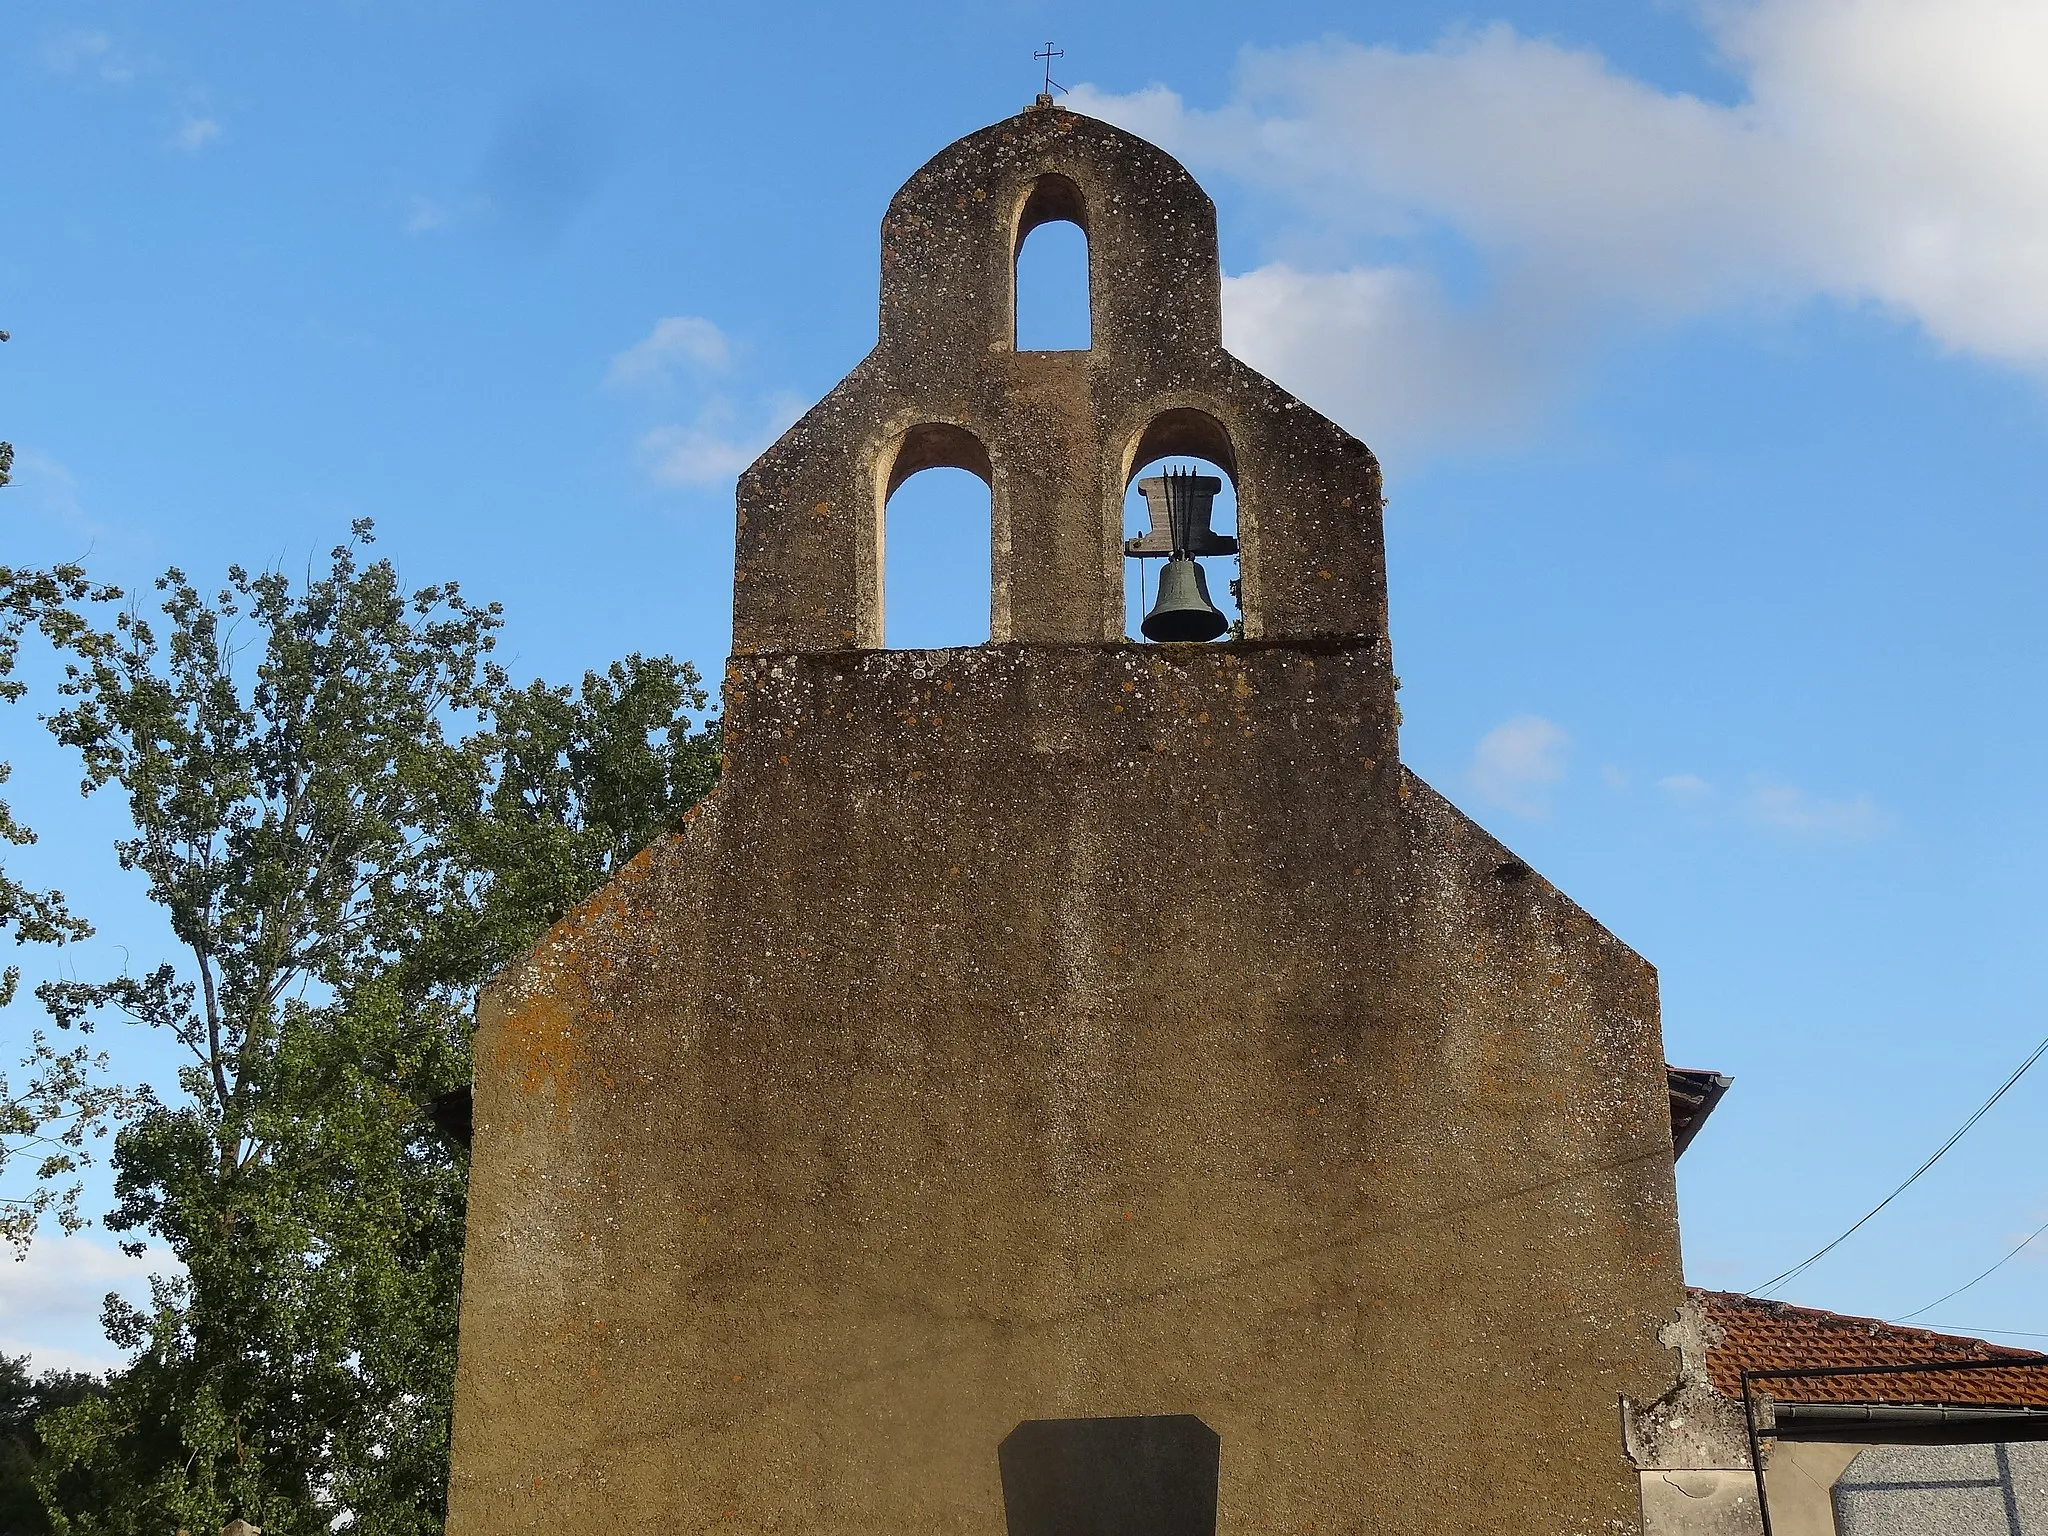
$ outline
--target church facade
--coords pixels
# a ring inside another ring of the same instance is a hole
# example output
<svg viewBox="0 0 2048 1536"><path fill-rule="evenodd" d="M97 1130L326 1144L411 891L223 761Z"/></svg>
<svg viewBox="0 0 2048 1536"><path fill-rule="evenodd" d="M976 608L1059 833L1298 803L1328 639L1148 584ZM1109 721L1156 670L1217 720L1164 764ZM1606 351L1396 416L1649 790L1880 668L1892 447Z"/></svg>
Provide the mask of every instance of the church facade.
<svg viewBox="0 0 2048 1536"><path fill-rule="evenodd" d="M1178 163L1121 130L1045 103L949 146L898 192L883 223L881 328L875 350L742 476L723 781L692 819L556 928L484 996L476 1034L475 1132L449 1527L458 1536L553 1530L886 1533L1504 1532L1580 1536L1640 1529L1643 1467L1687 1451L1656 1417L1685 1392L1671 1110L1652 967L1402 765L1386 615L1380 469L1368 448L1223 350L1214 206ZM1138 471L1173 454L1216 465L1236 493L1242 632L1223 643L1136 644L1124 638L1123 500ZM991 486L991 643L936 652L882 648L883 506L910 473L939 464L973 471ZM1023 236L1056 218L1080 224L1090 247L1091 347L1064 353L1016 349L1012 283Z"/></svg>

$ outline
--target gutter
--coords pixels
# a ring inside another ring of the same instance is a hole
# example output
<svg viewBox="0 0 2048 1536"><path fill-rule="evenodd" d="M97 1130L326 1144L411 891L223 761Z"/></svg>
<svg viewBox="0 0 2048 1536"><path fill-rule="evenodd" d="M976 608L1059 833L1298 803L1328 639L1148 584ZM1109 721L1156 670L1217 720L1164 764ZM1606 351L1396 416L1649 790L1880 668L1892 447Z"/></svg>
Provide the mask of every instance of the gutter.
<svg viewBox="0 0 2048 1536"><path fill-rule="evenodd" d="M1994 1443L2048 1440L2048 1409L2016 1407L1760 1402L1758 1431L1782 1441L1820 1441L1837 1443L1937 1445Z"/></svg>

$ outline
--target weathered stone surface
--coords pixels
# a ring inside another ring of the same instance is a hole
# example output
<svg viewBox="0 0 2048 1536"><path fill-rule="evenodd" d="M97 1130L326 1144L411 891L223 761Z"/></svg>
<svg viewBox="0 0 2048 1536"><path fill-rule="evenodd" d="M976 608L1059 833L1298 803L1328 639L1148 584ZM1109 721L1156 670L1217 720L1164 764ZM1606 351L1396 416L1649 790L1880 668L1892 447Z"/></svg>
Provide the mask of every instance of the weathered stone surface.
<svg viewBox="0 0 2048 1536"><path fill-rule="evenodd" d="M1221 1435L1220 1530L1586 1533L1637 1529L1640 1494L1617 1404L1665 1397L1678 1364L1656 1337L1681 1304L1666 1085L1651 968L1399 765L1385 631L1376 466L1361 445L1219 351L1213 212L1187 175L1152 147L1070 113L1035 111L961 141L911 180L885 225L883 338L875 354L745 476L726 778L694 819L556 929L483 1000L450 1532L473 1536L605 1521L615 1531L1001 1532L998 1445L1024 1420L1192 1414ZM1118 506L1130 472L1160 451L1203 452L1237 479L1249 640L1215 647L1121 644ZM879 505L906 462L977 462L994 483L998 645L934 653L861 650L879 639ZM1093 247L1094 351L1010 352L1008 276L1021 222L1045 205L1084 216Z"/></svg>

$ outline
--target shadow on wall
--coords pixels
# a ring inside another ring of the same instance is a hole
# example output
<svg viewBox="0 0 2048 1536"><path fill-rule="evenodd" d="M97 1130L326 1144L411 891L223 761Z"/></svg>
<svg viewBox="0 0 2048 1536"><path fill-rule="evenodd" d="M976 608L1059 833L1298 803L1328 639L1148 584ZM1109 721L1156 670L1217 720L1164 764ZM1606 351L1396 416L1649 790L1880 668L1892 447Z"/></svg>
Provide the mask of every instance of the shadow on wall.
<svg viewBox="0 0 2048 1536"><path fill-rule="evenodd" d="M1836 1536L2048 1536L2048 1441L2010 1444L1935 1446L1874 1446L1859 1454L1833 1485Z"/></svg>

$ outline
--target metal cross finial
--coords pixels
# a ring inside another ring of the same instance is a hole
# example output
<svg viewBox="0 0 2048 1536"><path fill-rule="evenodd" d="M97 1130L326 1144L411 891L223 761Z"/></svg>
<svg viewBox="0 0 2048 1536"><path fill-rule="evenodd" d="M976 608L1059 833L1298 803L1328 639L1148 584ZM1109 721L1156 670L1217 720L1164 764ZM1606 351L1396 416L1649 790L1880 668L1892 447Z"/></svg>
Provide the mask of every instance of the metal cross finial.
<svg viewBox="0 0 2048 1536"><path fill-rule="evenodd" d="M1052 79L1050 72L1052 59L1064 57L1064 50L1056 48L1052 42L1048 41L1044 48L1034 53L1033 58L1044 61L1044 89L1040 97L1040 103L1050 105L1053 91L1057 90L1063 93L1068 89Z"/></svg>

